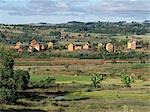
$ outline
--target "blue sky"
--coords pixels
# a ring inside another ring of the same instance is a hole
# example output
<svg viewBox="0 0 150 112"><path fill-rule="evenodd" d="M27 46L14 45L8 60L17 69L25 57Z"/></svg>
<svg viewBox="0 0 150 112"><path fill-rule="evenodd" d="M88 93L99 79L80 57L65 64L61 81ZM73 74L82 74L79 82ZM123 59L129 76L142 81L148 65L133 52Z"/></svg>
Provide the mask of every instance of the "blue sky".
<svg viewBox="0 0 150 112"><path fill-rule="evenodd" d="M140 21L149 20L150 18L150 0L0 0L0 23L6 23L10 24L31 23L43 22L54 23L62 23L75 20L76 21L81 21L85 22L92 21Z"/></svg>

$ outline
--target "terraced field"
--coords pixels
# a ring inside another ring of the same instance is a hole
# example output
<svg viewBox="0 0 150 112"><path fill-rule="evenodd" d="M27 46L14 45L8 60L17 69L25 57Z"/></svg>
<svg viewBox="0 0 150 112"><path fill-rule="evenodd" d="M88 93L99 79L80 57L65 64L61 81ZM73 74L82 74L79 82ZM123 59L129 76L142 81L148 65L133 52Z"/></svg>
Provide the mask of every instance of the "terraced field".
<svg viewBox="0 0 150 112"><path fill-rule="evenodd" d="M67 59L40 60L27 60L17 59L16 66L15 64L15 69L19 69L28 70L30 73L31 82L36 81L40 81L45 79L49 76L55 77L56 81L56 86L47 89L39 88L30 88L26 90L20 91L22 98L18 99L16 103L12 104L0 104L1 112L34 112L141 112L141 111L145 112L149 112L150 100L150 82L149 67L149 63L144 64L138 63L117 63L113 64L109 62L105 62L102 60L89 60ZM126 69L128 74L132 75L135 79L135 83L133 83L131 88L127 88L123 87L120 76L122 69ZM102 87L96 89L91 86L91 78L94 73L101 73L106 74L106 78L102 83ZM51 61L53 64L48 65Z"/></svg>

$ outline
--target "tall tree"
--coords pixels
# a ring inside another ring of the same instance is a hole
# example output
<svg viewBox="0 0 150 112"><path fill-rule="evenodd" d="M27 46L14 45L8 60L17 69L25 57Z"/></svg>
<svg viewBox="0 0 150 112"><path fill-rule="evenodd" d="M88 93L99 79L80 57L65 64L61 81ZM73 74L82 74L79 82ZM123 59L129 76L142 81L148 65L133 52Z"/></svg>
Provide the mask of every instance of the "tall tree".
<svg viewBox="0 0 150 112"><path fill-rule="evenodd" d="M29 81L30 77L28 71L18 70L14 71L14 61L13 56L12 56L10 51L5 49L3 46L1 49L0 47L0 102L12 102L16 101L17 97L17 91L20 90L27 88L28 86Z"/></svg>
<svg viewBox="0 0 150 112"><path fill-rule="evenodd" d="M0 48L0 61L1 65L0 76L0 102L15 101L17 97L16 96L16 84L14 79L13 78L13 73L14 73L13 69L14 61L9 51L4 48Z"/></svg>

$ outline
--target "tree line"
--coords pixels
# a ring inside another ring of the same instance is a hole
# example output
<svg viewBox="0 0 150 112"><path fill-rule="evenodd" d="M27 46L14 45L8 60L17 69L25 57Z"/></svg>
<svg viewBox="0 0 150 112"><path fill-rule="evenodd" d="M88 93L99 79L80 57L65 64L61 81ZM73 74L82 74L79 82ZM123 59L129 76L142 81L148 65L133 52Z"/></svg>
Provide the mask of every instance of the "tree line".
<svg viewBox="0 0 150 112"><path fill-rule="evenodd" d="M66 29L65 31L74 32L81 32L94 33L111 34L126 34L124 35L133 34L142 35L148 33L150 33L150 23L144 23L146 22L141 23L135 22L130 23L124 22L99 22L101 21L97 22L83 23L74 23L65 25Z"/></svg>

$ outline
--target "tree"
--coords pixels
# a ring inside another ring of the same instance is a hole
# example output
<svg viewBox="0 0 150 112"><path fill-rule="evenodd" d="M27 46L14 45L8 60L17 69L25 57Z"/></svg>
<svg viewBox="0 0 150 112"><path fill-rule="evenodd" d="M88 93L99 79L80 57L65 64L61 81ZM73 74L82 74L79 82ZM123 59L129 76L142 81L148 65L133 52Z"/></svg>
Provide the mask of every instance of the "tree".
<svg viewBox="0 0 150 112"><path fill-rule="evenodd" d="M101 84L104 79L104 75L102 74L94 74L92 78L91 77L92 85L96 88L100 88L101 86Z"/></svg>
<svg viewBox="0 0 150 112"><path fill-rule="evenodd" d="M15 101L17 98L16 91L16 87L15 80L13 78L13 69L14 61L11 55L10 56L10 52L7 51L3 48L1 48L0 51L0 60L1 64L0 77L0 102L8 102Z"/></svg>
<svg viewBox="0 0 150 112"><path fill-rule="evenodd" d="M56 37L60 37L61 36L61 32L57 31L52 31L48 34L51 36Z"/></svg>
<svg viewBox="0 0 150 112"><path fill-rule="evenodd" d="M0 61L1 65L0 76L0 85L8 88L11 88L16 85L12 84L14 83L13 80L13 69L14 61L9 51L6 51L5 48L1 48L3 49L0 49Z"/></svg>
<svg viewBox="0 0 150 112"><path fill-rule="evenodd" d="M18 97L17 92L19 90L26 88L29 82L29 77L30 79L28 71L19 70L15 71L14 72L13 66L14 68L14 61L13 57L10 52L11 51L4 49L6 48L0 48L0 66L1 64L0 73L0 102L12 102L16 101L17 97Z"/></svg>
<svg viewBox="0 0 150 112"><path fill-rule="evenodd" d="M17 97L16 92L14 90L3 87L1 87L0 90L0 103L6 102L10 101L8 102L12 102L16 101Z"/></svg>

